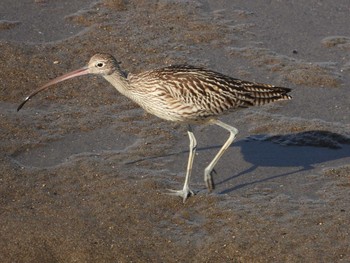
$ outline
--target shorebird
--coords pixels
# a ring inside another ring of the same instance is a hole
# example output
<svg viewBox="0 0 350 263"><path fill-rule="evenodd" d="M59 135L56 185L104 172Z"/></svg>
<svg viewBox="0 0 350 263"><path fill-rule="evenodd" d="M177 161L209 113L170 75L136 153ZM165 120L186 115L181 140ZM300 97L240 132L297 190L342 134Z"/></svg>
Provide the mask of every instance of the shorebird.
<svg viewBox="0 0 350 263"><path fill-rule="evenodd" d="M36 90L24 99L17 109L18 112L28 100L38 93L48 88L52 85L71 78L88 74L101 75L122 94L138 104L147 112L165 120L188 124L189 154L185 181L182 190L170 190L173 195L180 196L185 201L194 194L189 185L194 157L197 145L196 139L190 126L194 124L217 125L227 130L230 136L204 171L204 181L210 193L214 188L213 174L215 165L233 141L238 132L236 128L219 120L218 117L235 109L265 104L277 101L292 99L288 94L292 89L241 80L227 76L217 72L198 67L186 65L176 65L147 71L137 74L128 74L120 68L120 63L112 56L108 54L98 53L91 58L87 66L56 78Z"/></svg>

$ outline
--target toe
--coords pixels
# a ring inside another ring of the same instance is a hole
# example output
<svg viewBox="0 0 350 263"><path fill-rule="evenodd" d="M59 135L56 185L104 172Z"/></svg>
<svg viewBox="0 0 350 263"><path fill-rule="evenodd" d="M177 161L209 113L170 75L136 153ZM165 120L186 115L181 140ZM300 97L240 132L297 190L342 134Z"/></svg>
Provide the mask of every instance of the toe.
<svg viewBox="0 0 350 263"><path fill-rule="evenodd" d="M183 199L183 203L185 203L188 198L196 194L191 190L189 189L176 190L168 189L168 194L181 197Z"/></svg>

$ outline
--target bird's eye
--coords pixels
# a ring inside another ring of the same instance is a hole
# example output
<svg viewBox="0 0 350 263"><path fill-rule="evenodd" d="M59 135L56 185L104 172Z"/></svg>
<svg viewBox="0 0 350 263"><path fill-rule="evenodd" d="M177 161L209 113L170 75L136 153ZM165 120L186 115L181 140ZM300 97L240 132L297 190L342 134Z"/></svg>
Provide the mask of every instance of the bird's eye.
<svg viewBox="0 0 350 263"><path fill-rule="evenodd" d="M97 62L99 63L96 63L96 67L99 68L101 68L105 66L105 63L101 62Z"/></svg>

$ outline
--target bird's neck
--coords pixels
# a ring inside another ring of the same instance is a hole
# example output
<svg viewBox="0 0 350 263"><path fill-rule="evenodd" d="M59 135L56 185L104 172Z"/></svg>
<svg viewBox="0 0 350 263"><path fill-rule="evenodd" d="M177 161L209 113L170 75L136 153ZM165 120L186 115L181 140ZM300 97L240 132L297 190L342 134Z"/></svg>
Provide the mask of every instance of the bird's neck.
<svg viewBox="0 0 350 263"><path fill-rule="evenodd" d="M113 74L107 75L105 75L104 78L110 83L122 94L128 97L129 83L128 79L127 78L127 74L124 72L120 70L117 70L112 73Z"/></svg>

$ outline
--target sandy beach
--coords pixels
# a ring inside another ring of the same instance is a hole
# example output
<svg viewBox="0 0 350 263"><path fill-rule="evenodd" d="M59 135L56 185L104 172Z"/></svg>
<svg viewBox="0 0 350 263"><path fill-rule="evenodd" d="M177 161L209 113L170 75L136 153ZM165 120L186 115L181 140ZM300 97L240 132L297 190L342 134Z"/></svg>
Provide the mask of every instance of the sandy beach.
<svg viewBox="0 0 350 263"><path fill-rule="evenodd" d="M347 0L329 1L246 1L162 0L154 1L118 0L61 0L3 0L0 4L0 124L0 237L0 262L350 262L350 6ZM31 92L53 78L86 65L92 55L98 52L109 53L116 57L126 71L134 73L174 64L187 64L205 67L236 78L291 88L293 100L234 111L220 119L240 130L237 138L216 166L215 190L209 194L203 180L203 171L228 137L227 132L217 126L195 126L194 130L198 143L198 150L194 163L191 187L198 193L183 203L179 197L167 195L167 189L182 189L188 156L187 126L164 121L146 113L137 105L119 93L100 76L87 76L65 81L35 96L17 113L17 106Z"/></svg>

